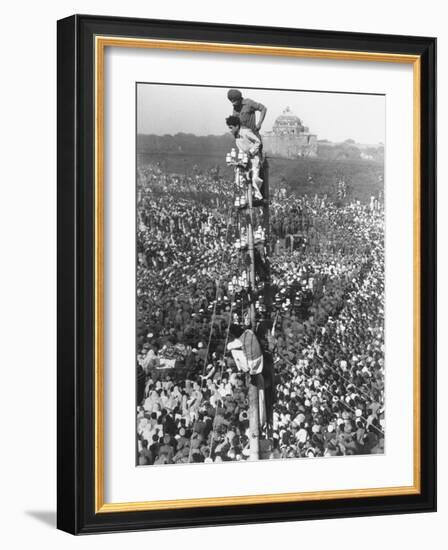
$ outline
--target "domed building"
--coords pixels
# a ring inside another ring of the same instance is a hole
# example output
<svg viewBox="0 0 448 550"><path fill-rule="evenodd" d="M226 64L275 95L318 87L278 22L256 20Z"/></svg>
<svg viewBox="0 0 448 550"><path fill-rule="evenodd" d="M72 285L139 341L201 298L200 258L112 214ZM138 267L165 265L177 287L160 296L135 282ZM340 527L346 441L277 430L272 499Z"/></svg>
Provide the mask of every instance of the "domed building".
<svg viewBox="0 0 448 550"><path fill-rule="evenodd" d="M317 135L310 133L308 127L304 126L300 118L293 114L289 107L286 107L282 114L275 120L272 131L264 133L263 138L264 149L269 155L288 158L307 157L313 157L317 156Z"/></svg>

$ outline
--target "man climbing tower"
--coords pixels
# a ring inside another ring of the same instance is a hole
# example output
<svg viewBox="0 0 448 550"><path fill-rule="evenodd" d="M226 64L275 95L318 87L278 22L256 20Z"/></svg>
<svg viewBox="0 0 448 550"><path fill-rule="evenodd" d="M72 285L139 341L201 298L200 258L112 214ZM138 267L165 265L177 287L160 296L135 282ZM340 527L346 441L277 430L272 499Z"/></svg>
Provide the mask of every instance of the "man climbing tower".
<svg viewBox="0 0 448 550"><path fill-rule="evenodd" d="M259 186L264 182L259 176L261 164L261 154L260 150L261 146L261 139L255 135L253 131L248 128L242 126L239 118L233 115L226 118L226 123L235 140L237 146L240 152L247 154L249 162L248 168L249 178L252 183L255 198L259 200L263 199Z"/></svg>

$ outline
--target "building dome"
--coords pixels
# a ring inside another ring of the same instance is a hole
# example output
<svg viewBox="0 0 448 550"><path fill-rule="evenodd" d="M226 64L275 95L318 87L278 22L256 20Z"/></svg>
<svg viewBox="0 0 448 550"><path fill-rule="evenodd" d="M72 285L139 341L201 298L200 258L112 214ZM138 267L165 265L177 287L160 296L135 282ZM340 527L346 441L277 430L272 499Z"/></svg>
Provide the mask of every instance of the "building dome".
<svg viewBox="0 0 448 550"><path fill-rule="evenodd" d="M304 126L300 118L293 114L290 108L286 107L281 115L277 117L271 131L263 133L263 146L266 153L275 157L291 158L290 159L301 157L316 157L318 152L317 135L310 133L309 128Z"/></svg>
<svg viewBox="0 0 448 550"><path fill-rule="evenodd" d="M277 117L273 126L273 132L278 135L297 135L304 131L304 127L300 118L293 114L289 107L286 108L281 115Z"/></svg>

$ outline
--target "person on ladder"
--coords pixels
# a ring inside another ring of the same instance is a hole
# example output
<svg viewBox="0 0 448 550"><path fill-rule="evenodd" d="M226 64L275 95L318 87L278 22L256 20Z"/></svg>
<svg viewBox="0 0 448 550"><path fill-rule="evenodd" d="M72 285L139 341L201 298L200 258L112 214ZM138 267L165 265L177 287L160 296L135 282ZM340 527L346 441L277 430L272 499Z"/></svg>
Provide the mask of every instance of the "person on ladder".
<svg viewBox="0 0 448 550"><path fill-rule="evenodd" d="M227 346L227 350L231 352L234 361L239 371L246 373L250 375L251 383L258 387L258 399L259 419L260 427L264 426L267 422L265 397L263 375L263 353L258 339L253 330L246 325L245 329L237 324L232 324L229 328L229 334L233 339Z"/></svg>
<svg viewBox="0 0 448 550"><path fill-rule="evenodd" d="M262 373L263 368L263 354L257 337L253 331L248 327L243 328L235 323L229 326L229 334L233 339L227 346L227 350L232 352L233 358L237 366L238 370L248 373L252 376Z"/></svg>
<svg viewBox="0 0 448 550"><path fill-rule="evenodd" d="M239 118L233 115L226 118L226 123L231 133L235 139L236 145L239 151L248 155L249 162L248 171L251 174L249 178L252 184L255 199L262 200L263 198L259 187L263 182L259 175L262 161L261 156L261 139L250 129L242 126Z"/></svg>

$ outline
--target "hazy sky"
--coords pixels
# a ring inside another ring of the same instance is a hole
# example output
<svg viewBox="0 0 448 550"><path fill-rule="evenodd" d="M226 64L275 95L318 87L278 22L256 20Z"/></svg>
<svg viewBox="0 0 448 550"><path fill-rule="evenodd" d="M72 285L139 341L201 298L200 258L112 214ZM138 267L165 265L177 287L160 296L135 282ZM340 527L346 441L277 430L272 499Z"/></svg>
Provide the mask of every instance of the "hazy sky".
<svg viewBox="0 0 448 550"><path fill-rule="evenodd" d="M332 141L341 141L351 138L360 143L373 144L385 141L385 97L372 95L274 90L246 89L240 88L244 96L264 104L268 110L261 132L270 131L276 118L288 106L319 139L328 139ZM232 113L232 107L226 96L228 88L150 84L137 84L137 133L164 135L162 134L190 133L198 135L223 135L226 131L225 118Z"/></svg>

